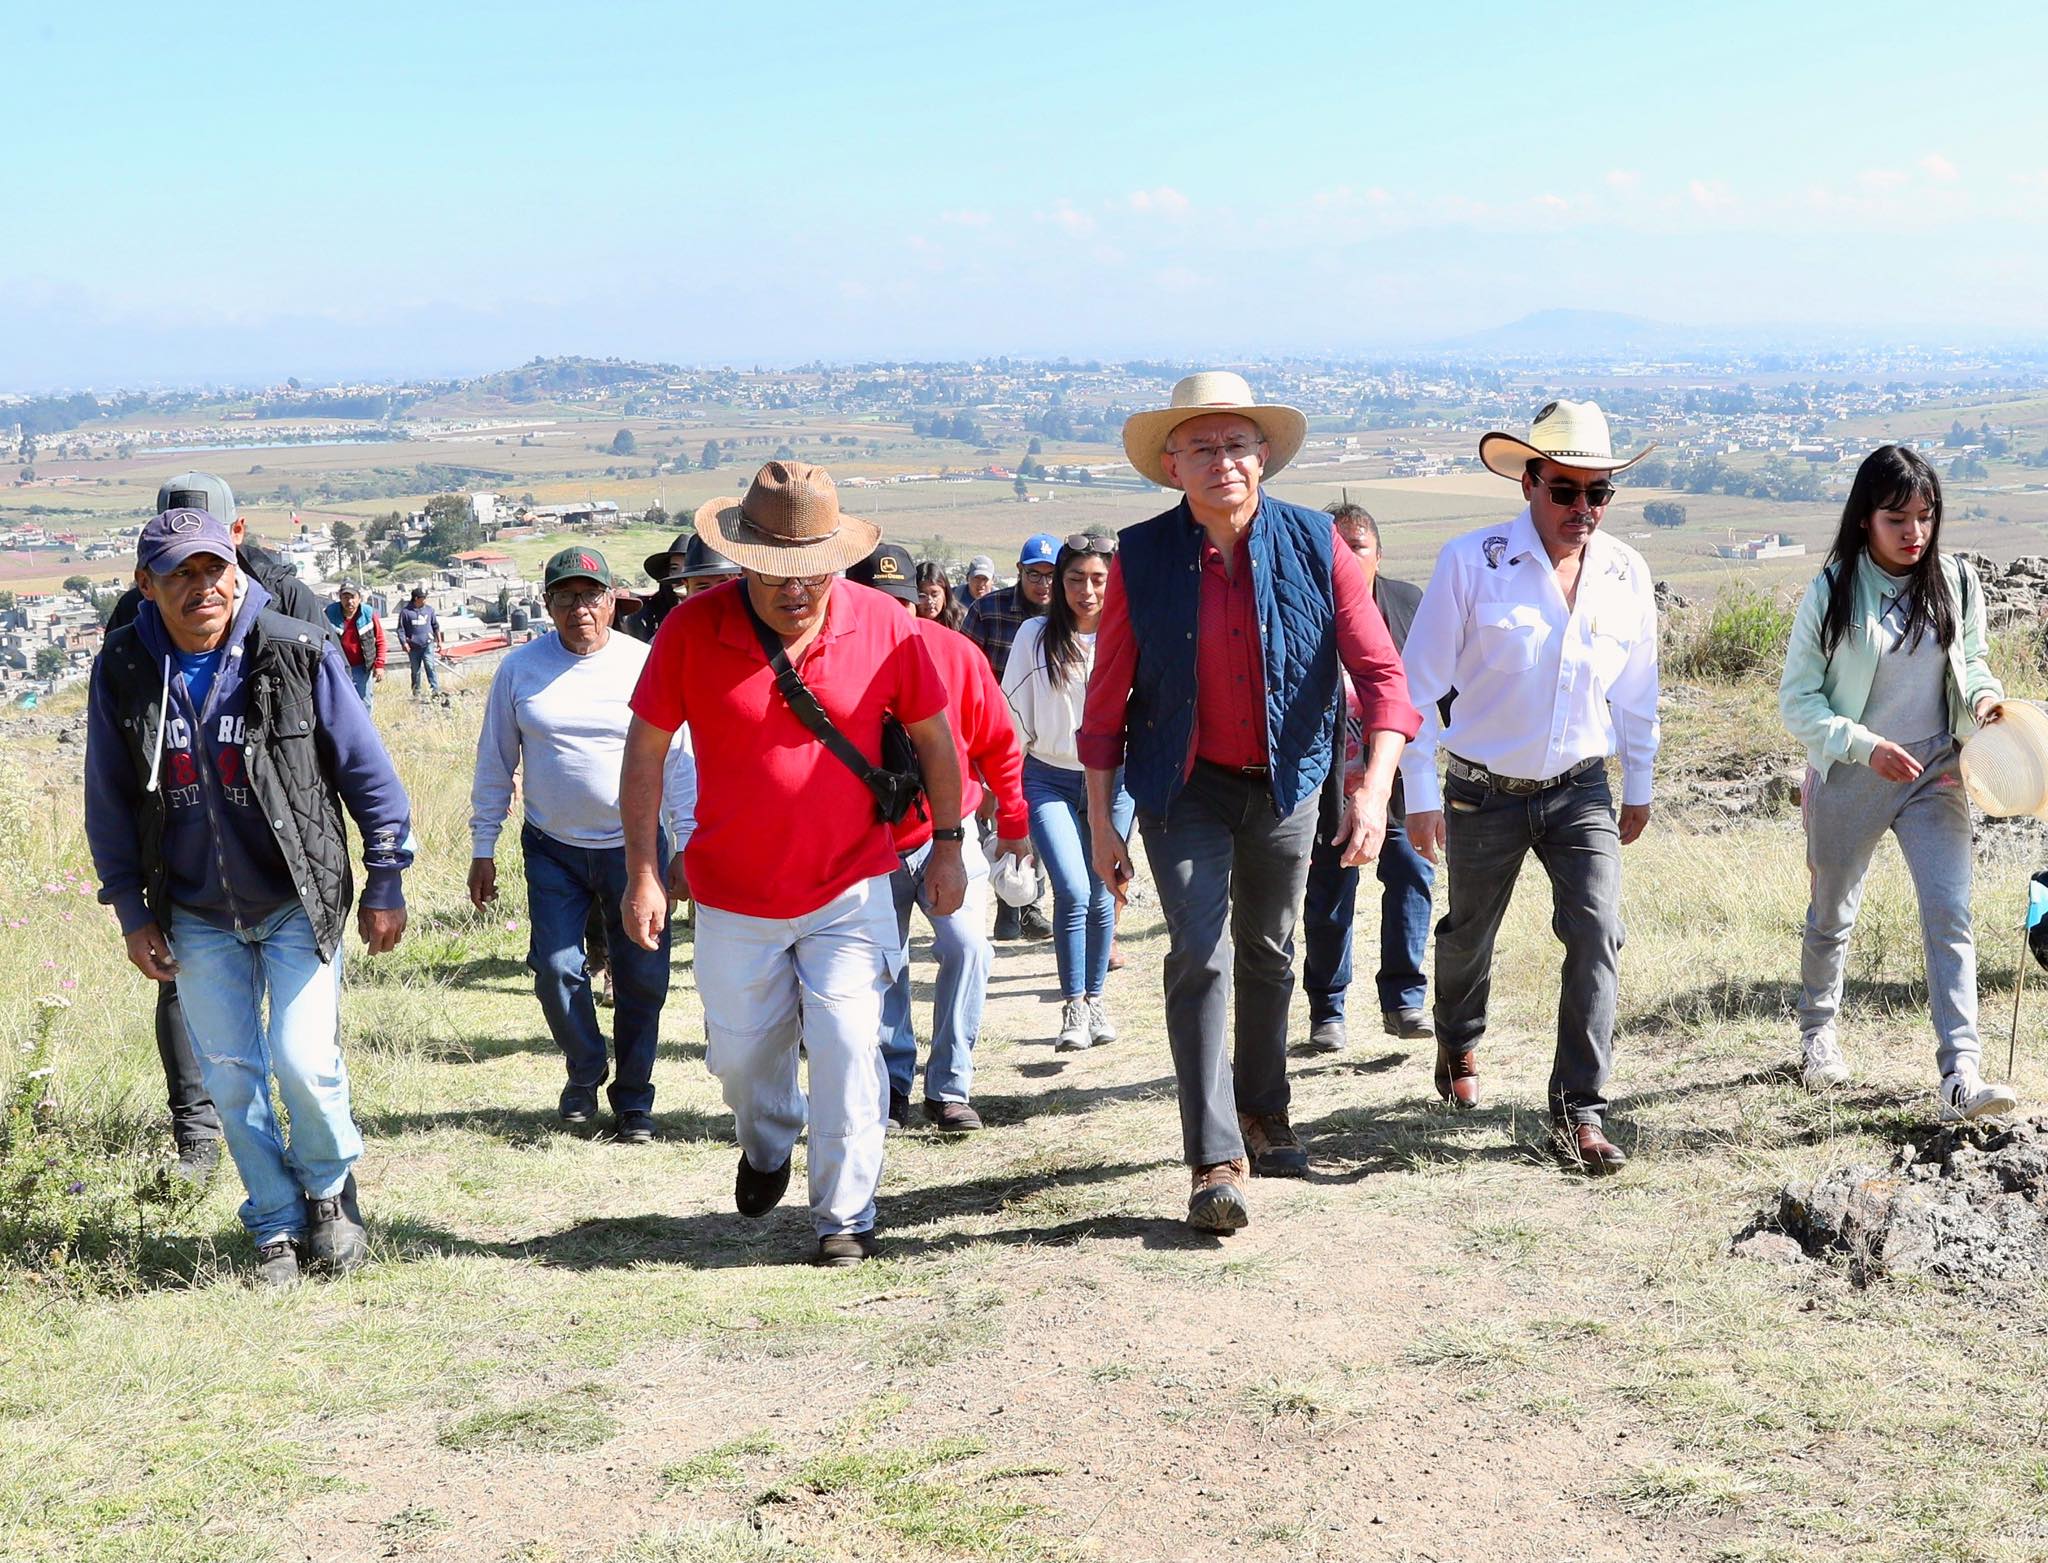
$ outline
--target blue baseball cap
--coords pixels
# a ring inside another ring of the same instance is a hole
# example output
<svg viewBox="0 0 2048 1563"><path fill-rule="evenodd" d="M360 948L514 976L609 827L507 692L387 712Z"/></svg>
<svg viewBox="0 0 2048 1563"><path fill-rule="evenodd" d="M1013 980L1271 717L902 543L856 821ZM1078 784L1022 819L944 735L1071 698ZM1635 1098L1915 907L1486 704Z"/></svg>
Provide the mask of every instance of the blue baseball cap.
<svg viewBox="0 0 2048 1563"><path fill-rule="evenodd" d="M1059 548L1058 540L1049 534L1039 533L1028 538L1023 545L1018 558L1019 567L1038 564L1052 565L1056 560Z"/></svg>
<svg viewBox="0 0 2048 1563"><path fill-rule="evenodd" d="M137 546L137 566L157 574L167 574L193 555L208 554L233 563L237 555L229 525L206 509L176 508L157 513L143 528Z"/></svg>

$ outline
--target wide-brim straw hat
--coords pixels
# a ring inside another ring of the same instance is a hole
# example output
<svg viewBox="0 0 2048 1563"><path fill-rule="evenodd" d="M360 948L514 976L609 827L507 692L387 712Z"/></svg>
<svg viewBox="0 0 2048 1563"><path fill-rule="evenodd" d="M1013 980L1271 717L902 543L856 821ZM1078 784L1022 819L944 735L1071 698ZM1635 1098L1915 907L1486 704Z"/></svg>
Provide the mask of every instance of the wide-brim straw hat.
<svg viewBox="0 0 2048 1563"><path fill-rule="evenodd" d="M2048 818L2048 712L2034 702L2007 700L2001 703L2001 719L1981 726L1961 747L1960 768L1968 797L1987 815L1995 817L2030 816Z"/></svg>
<svg viewBox="0 0 2048 1563"><path fill-rule="evenodd" d="M1596 403L1561 400L1548 403L1535 415L1528 440L1498 430L1483 436L1478 450L1483 464L1498 475L1519 481L1525 473L1528 461L1539 457L1575 470L1618 472L1634 464L1656 448L1653 444L1626 458L1615 455L1605 414Z"/></svg>
<svg viewBox="0 0 2048 1563"><path fill-rule="evenodd" d="M1244 377L1228 371L1202 371L1185 377L1175 385L1168 408L1137 413L1127 419L1123 431L1124 447L1133 467L1153 483L1169 488L1179 487L1166 473L1163 462L1165 444L1175 428L1193 419L1215 413L1234 413L1255 422L1270 450L1262 472L1268 478L1283 468L1299 453L1307 433L1305 414L1294 407L1256 402Z"/></svg>
<svg viewBox="0 0 2048 1563"><path fill-rule="evenodd" d="M712 547L741 568L772 576L809 576L836 573L871 553L882 536L880 525L844 514L840 509L835 485L825 469L802 462L771 461L760 468L744 496L722 496L707 501L695 514L694 527Z"/></svg>

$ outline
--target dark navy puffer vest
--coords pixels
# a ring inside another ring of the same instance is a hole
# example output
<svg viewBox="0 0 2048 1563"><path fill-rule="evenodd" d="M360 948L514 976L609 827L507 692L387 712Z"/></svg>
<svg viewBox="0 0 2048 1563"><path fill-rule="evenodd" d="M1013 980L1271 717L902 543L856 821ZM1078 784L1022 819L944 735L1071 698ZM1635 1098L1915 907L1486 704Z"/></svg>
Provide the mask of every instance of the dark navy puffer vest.
<svg viewBox="0 0 2048 1563"><path fill-rule="evenodd" d="M1265 678L1267 744L1274 807L1282 818L1315 792L1330 768L1335 729L1338 664L1334 628L1332 521L1328 515L1263 495L1248 538ZM1140 808L1163 816L1181 787L1194 738L1203 532L1184 503L1119 533L1121 571L1138 656L1126 727L1125 784Z"/></svg>

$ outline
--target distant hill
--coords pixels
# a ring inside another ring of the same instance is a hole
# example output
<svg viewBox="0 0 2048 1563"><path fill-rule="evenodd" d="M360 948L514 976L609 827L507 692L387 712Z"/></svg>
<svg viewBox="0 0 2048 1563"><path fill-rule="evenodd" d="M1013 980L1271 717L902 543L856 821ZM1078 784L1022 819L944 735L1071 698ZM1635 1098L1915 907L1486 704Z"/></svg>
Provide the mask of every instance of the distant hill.
<svg viewBox="0 0 2048 1563"><path fill-rule="evenodd" d="M1494 357L1621 356L1658 356L1711 345L1726 346L1726 333L1674 325L1618 312L1560 308L1537 311L1503 325L1445 342L1440 347L1447 352Z"/></svg>
<svg viewBox="0 0 2048 1563"><path fill-rule="evenodd" d="M598 360L575 355L548 359L537 358L516 369L495 372L465 382L465 390L516 402L533 400L584 390L659 384L679 372L675 366L611 359Z"/></svg>

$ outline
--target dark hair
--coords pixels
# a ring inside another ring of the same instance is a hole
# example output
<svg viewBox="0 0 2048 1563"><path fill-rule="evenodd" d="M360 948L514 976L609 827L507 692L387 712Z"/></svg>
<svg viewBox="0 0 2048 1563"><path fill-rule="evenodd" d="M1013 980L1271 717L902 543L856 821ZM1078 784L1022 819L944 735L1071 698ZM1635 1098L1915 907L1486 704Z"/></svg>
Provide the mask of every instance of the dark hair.
<svg viewBox="0 0 2048 1563"><path fill-rule="evenodd" d="M1050 681L1055 687L1063 686L1080 665L1082 657L1074 615L1065 590L1065 572L1075 561L1088 558L1110 558L1114 540L1106 540L1111 547L1077 549L1063 543L1054 562L1054 590L1045 614L1046 625L1042 639L1043 663Z"/></svg>
<svg viewBox="0 0 2048 1563"><path fill-rule="evenodd" d="M1956 608L1940 570L1938 542L1943 512L1940 482L1933 468L1911 448L1897 444L1880 447L1864 459L1856 474L1824 570L1831 586L1821 630L1823 656L1829 656L1849 628L1854 592L1846 585L1869 544L1868 525L1878 510L1900 510L1923 500L1931 511L1928 543L1910 572L1904 596L1908 613L1900 641L1901 650L1916 645L1922 633L1931 632L1944 651L1954 643L1957 627Z"/></svg>
<svg viewBox="0 0 2048 1563"><path fill-rule="evenodd" d="M1326 510L1336 524L1348 522L1361 523L1370 533L1376 545L1381 544L1381 535L1376 519L1363 507L1353 502L1346 500L1330 504Z"/></svg>
<svg viewBox="0 0 2048 1563"><path fill-rule="evenodd" d="M959 630L964 620L964 610L953 594L947 571L935 561L928 560L919 563L915 570L915 583L919 589L918 612L923 615L923 588L935 584L941 588L942 602L940 612L932 617L945 628Z"/></svg>

